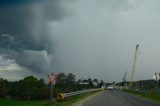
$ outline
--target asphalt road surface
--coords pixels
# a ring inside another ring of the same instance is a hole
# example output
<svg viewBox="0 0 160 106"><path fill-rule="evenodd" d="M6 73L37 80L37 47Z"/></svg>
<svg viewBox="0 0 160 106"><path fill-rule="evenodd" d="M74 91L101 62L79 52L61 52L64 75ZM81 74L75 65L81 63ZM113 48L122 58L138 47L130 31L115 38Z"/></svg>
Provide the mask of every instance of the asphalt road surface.
<svg viewBox="0 0 160 106"><path fill-rule="evenodd" d="M84 106L160 106L160 103L157 103L147 99L145 99L141 97L136 96L129 94L116 90L107 90L102 93L86 101L81 105Z"/></svg>

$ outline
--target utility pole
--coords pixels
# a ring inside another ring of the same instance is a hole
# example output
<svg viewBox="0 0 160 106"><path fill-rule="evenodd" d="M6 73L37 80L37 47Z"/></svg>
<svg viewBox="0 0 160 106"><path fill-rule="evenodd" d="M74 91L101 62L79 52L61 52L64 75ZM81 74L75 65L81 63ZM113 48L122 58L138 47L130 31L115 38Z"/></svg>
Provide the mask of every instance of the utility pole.
<svg viewBox="0 0 160 106"><path fill-rule="evenodd" d="M157 91L159 95L159 79L160 75L159 77L160 73L159 74L155 72L155 76L157 84Z"/></svg>
<svg viewBox="0 0 160 106"><path fill-rule="evenodd" d="M133 84L133 80L136 66L137 58L139 49L139 45L140 44L136 45L135 51L133 64L132 69L130 83L130 87L134 86L133 85L132 82Z"/></svg>
<svg viewBox="0 0 160 106"><path fill-rule="evenodd" d="M127 80L126 75L128 71L124 73L123 81L124 85L123 84L124 88L127 88L127 81L126 83Z"/></svg>
<svg viewBox="0 0 160 106"><path fill-rule="evenodd" d="M50 96L50 100L53 101L53 86L54 86L51 82L51 91Z"/></svg>

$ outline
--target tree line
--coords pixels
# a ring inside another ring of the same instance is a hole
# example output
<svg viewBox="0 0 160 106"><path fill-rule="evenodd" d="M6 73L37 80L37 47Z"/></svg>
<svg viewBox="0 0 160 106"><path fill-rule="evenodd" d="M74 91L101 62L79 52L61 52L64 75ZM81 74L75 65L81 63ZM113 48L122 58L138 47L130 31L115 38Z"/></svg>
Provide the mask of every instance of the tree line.
<svg viewBox="0 0 160 106"><path fill-rule="evenodd" d="M45 83L44 79L39 79L33 76L28 76L18 81L12 81L12 82L5 80L7 79L0 78L0 95L1 99L3 97L8 98L12 98L20 100L40 100L49 99L50 95L50 88L51 84L49 83ZM76 76L74 74L70 73L66 74L64 73L60 73L57 78L56 84L55 84L53 92L54 97L56 97L57 93L60 92L64 92L64 93L68 92L81 90L86 89L101 87L101 86L103 82L102 80L100 81L97 80L99 79L93 79L93 80L90 78L86 79L82 79L76 80ZM80 82L86 82L89 84L82 85L84 84L80 84Z"/></svg>

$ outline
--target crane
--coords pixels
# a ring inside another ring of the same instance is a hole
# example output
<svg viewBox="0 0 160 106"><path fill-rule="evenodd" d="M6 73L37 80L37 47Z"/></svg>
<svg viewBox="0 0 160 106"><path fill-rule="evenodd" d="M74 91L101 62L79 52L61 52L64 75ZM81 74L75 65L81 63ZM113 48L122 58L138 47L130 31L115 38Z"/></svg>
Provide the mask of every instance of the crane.
<svg viewBox="0 0 160 106"><path fill-rule="evenodd" d="M132 81L133 83L134 76L136 65L138 55L139 51L139 44L137 44L135 50L134 59L131 73L130 83L130 87L132 87Z"/></svg>
<svg viewBox="0 0 160 106"><path fill-rule="evenodd" d="M127 80L126 75L128 71L127 70L124 74L122 81L123 83L123 87L126 88L127 88L127 83L126 82Z"/></svg>

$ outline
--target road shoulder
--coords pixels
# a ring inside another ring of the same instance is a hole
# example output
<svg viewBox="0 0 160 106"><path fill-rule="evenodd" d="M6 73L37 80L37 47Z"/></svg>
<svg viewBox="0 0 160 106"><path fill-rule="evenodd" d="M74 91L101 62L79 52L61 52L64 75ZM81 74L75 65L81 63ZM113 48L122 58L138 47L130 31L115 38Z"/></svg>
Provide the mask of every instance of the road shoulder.
<svg viewBox="0 0 160 106"><path fill-rule="evenodd" d="M82 104L86 101L87 101L92 98L104 92L105 91L101 91L101 92L96 93L88 97L84 98L84 99L79 101L72 104L71 106L82 106Z"/></svg>

